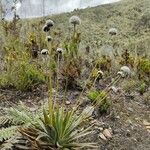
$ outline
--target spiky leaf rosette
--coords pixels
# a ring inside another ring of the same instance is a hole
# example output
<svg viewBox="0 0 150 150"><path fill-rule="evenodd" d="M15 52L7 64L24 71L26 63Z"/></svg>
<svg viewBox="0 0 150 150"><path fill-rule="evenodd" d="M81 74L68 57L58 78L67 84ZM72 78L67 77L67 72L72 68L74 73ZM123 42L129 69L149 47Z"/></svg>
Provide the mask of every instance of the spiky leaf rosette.
<svg viewBox="0 0 150 150"><path fill-rule="evenodd" d="M93 131L89 130L92 128L90 127L85 129L81 131L80 129L80 125L89 117L91 111L91 107L87 112L87 108L78 116L76 115L74 110L66 111L65 111L63 107L62 108L58 108L54 109L48 111L44 109L43 112L43 118L40 119L36 125L34 124L31 126L27 128L22 128L19 130L21 134L28 138L31 143L33 148L38 149L53 149L57 148L62 149L66 148L71 149L79 149L84 147L88 147L92 148L96 147L95 144L91 143L85 143L75 142L78 140L88 135Z"/></svg>

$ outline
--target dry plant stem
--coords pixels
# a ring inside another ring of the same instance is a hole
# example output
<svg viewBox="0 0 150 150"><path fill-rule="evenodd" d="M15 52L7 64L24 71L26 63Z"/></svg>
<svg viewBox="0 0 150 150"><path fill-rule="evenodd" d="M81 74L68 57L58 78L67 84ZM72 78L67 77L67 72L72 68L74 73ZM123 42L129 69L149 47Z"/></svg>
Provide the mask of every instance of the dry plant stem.
<svg viewBox="0 0 150 150"><path fill-rule="evenodd" d="M49 108L49 111L52 112L54 107L53 101L52 88L52 71L50 66L49 72L49 76L48 80L49 78L48 85L48 92L49 96L48 103L49 107L48 105ZM51 60L51 54L50 56L50 62ZM48 62L47 63L48 65Z"/></svg>
<svg viewBox="0 0 150 150"><path fill-rule="evenodd" d="M97 78L95 78L93 83L90 89L93 87L95 87L95 84L99 76L98 74L96 77Z"/></svg>
<svg viewBox="0 0 150 150"><path fill-rule="evenodd" d="M74 28L73 39L75 37L76 29L76 24L74 24Z"/></svg>
<svg viewBox="0 0 150 150"><path fill-rule="evenodd" d="M121 78L121 76L117 76L115 80L116 81L110 82L112 83L108 85L102 92L108 93L99 101L98 100L99 96L100 98L100 93L95 100L96 101L98 101L98 103L96 103L95 107L99 105L103 100L107 98L107 94L109 93L110 89L109 87L116 84Z"/></svg>
<svg viewBox="0 0 150 150"><path fill-rule="evenodd" d="M137 49L137 45L135 48L134 54L135 53L134 65L135 71L136 73L137 71L137 64L138 60Z"/></svg>
<svg viewBox="0 0 150 150"><path fill-rule="evenodd" d="M59 72L59 67L60 61L59 57L60 59L60 54L58 53L57 67L57 71L56 82L56 89L55 100L56 102L56 97L57 95L56 94L58 93L59 83L59 78L58 80Z"/></svg>
<svg viewBox="0 0 150 150"><path fill-rule="evenodd" d="M115 80L111 82L103 91L104 92L108 92L109 91L111 86L116 84L121 78L120 74L119 76L118 74L115 79L113 79Z"/></svg>
<svg viewBox="0 0 150 150"><path fill-rule="evenodd" d="M65 104L65 100L67 95L67 90L68 82L68 78L66 78L65 88L63 98L63 104Z"/></svg>
<svg viewBox="0 0 150 150"><path fill-rule="evenodd" d="M49 107L48 105L49 109L50 113L53 109L55 105L54 103L53 105L53 101L52 88L52 71L50 66L49 72L49 76L47 84L48 82L48 92L49 96L48 103ZM51 41L50 44L47 42L47 46L49 51L49 60L50 62L52 58L51 55L51 47L52 49L51 45ZM48 71L48 59L47 61L47 73ZM45 34L48 35L48 33Z"/></svg>
<svg viewBox="0 0 150 150"><path fill-rule="evenodd" d="M99 101L98 100L99 96L100 98L100 94L98 95L95 101L98 101L98 102L97 102L92 106L95 107L99 106L101 102L107 98L107 95L109 93L110 89L109 87L112 85L115 85L121 78L120 74L119 76L116 77L114 81L109 84L102 92L106 92L108 93ZM80 103L76 106L76 110L77 110L81 103ZM90 110L86 113L88 114L91 110Z"/></svg>

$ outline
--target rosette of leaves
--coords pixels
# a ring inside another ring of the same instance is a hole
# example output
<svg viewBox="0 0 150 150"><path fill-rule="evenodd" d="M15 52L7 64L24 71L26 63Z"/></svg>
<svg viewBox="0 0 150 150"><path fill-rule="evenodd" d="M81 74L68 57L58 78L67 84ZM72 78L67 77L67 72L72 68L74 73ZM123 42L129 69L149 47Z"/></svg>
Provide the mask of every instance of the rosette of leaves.
<svg viewBox="0 0 150 150"><path fill-rule="evenodd" d="M82 130L80 128L81 124L88 119L89 116L91 111L91 108L84 110L83 111L79 116L77 116L74 110L64 111L66 110L62 107L60 108L56 107L58 108L52 108L48 110L44 109L43 112L43 117L39 120L37 124L33 124L27 128L20 128L20 132L23 136L29 140L31 144L33 149L37 150L41 149L44 150L65 149L80 149L85 147L94 148L96 147L94 143L83 143L78 139L80 139L93 132L89 129L91 129L91 127L86 128Z"/></svg>

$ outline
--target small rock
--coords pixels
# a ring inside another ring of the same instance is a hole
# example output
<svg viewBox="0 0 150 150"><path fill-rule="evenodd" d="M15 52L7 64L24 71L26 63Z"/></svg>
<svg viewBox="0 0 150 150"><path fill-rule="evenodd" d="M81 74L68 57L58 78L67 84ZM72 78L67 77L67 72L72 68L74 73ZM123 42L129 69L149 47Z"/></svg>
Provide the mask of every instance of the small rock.
<svg viewBox="0 0 150 150"><path fill-rule="evenodd" d="M70 105L72 103L69 101L65 101L66 105Z"/></svg>
<svg viewBox="0 0 150 150"><path fill-rule="evenodd" d="M146 126L146 129L150 130L150 126Z"/></svg>
<svg viewBox="0 0 150 150"><path fill-rule="evenodd" d="M112 133L112 128L110 126L109 129L110 133Z"/></svg>
<svg viewBox="0 0 150 150"><path fill-rule="evenodd" d="M139 121L141 119L137 117L137 118L134 119L137 121Z"/></svg>
<svg viewBox="0 0 150 150"><path fill-rule="evenodd" d="M132 125L132 122L129 118L126 122L131 125Z"/></svg>
<svg viewBox="0 0 150 150"><path fill-rule="evenodd" d="M112 137L111 133L109 129L105 129L103 132L103 135L104 133L105 137L109 138L113 138Z"/></svg>
<svg viewBox="0 0 150 150"><path fill-rule="evenodd" d="M114 93L117 93L119 91L118 88L117 88L114 86L112 86L111 89Z"/></svg>
<svg viewBox="0 0 150 150"><path fill-rule="evenodd" d="M116 119L120 119L120 116L116 116Z"/></svg>
<svg viewBox="0 0 150 150"><path fill-rule="evenodd" d="M130 107L128 107L128 111L133 112L134 110Z"/></svg>
<svg viewBox="0 0 150 150"><path fill-rule="evenodd" d="M99 136L101 139L106 140L107 140L107 139L102 132L101 134L100 132Z"/></svg>
<svg viewBox="0 0 150 150"><path fill-rule="evenodd" d="M127 130L126 132L126 136L130 137L131 135L131 134L130 130Z"/></svg>
<svg viewBox="0 0 150 150"><path fill-rule="evenodd" d="M101 127L97 128L101 131L103 131L103 128Z"/></svg>
<svg viewBox="0 0 150 150"><path fill-rule="evenodd" d="M115 129L114 131L113 129L113 134L118 134L120 132L119 129Z"/></svg>
<svg viewBox="0 0 150 150"><path fill-rule="evenodd" d="M83 110L82 114L85 114L87 116L91 116L92 115L94 111L94 107L92 106L88 106Z"/></svg>
<svg viewBox="0 0 150 150"><path fill-rule="evenodd" d="M87 98L83 98L82 100L82 104L81 102L80 107L84 107L88 105L90 102L91 101Z"/></svg>
<svg viewBox="0 0 150 150"><path fill-rule="evenodd" d="M137 142L137 139L135 138L132 139L134 140L132 141Z"/></svg>
<svg viewBox="0 0 150 150"><path fill-rule="evenodd" d="M134 99L135 95L134 97L134 94L125 94L126 99L130 99L130 100Z"/></svg>
<svg viewBox="0 0 150 150"><path fill-rule="evenodd" d="M146 126L150 126L150 123L148 121L144 120L143 119L143 124Z"/></svg>
<svg viewBox="0 0 150 150"><path fill-rule="evenodd" d="M33 107L29 109L31 110L29 111L33 112L37 110L36 106L35 108Z"/></svg>

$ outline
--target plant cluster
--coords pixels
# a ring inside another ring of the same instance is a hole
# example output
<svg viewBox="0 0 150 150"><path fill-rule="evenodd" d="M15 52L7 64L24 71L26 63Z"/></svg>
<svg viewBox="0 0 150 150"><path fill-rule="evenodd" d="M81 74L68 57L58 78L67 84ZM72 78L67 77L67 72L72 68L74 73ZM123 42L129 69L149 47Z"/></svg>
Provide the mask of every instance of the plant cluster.
<svg viewBox="0 0 150 150"><path fill-rule="evenodd" d="M122 55L116 55L116 51L121 49L121 43L119 39L121 32L119 33L117 28L111 28L106 32L99 31L99 26L95 29L96 33L100 32L102 36L97 36L101 39L97 39L90 34L89 24L87 27L91 45L84 48L81 39L86 38L84 33L79 32L79 27L83 29L81 25L81 19L77 16L70 17L69 22L71 25L68 36L61 34L66 31L64 27L62 32L60 28L56 28L57 23L50 19L41 22L37 28L37 24L32 24L32 33L27 32L28 37L25 40L25 42L21 42L18 35L21 28L19 17L18 19L15 13L13 22L8 22L4 19L2 23L6 38L1 46L3 55L3 61L4 67L0 76L0 87L6 88L9 87L15 88L18 90L30 90L43 82L48 88L48 92L49 98L46 104L35 111L31 111L29 108L22 104L16 108L13 107L6 111L7 113L4 117L0 118L0 149L4 150L9 149L22 149L45 150L68 149L97 148L95 143L81 143L82 139L85 138L92 133L92 128L88 123L90 117L93 117L93 112L96 111L101 115L108 113L112 105L110 99L108 98L111 91L115 84L122 82L123 88L126 92L130 93L140 84L141 84L137 90L140 94L145 96L146 102L148 102L146 92L149 84L150 68L150 62L148 57L140 57L136 52L136 57L128 50L128 46L122 53ZM81 92L73 107L67 108L64 101L67 89L76 90L80 88ZM84 106L83 111L80 110L80 104L82 104L82 97L85 92L89 100L91 101L90 106ZM62 105L57 102L56 96L59 92L59 86L61 86L64 93ZM132 80L132 75L130 68L133 68L140 79L138 84ZM104 51L105 54L100 53L99 47L103 45L103 43L106 44ZM99 89L98 86L102 82L106 82L106 86ZM107 32L110 39L106 42L104 37ZM86 80L84 86L80 86L80 84L85 78ZM57 92L53 96L53 87ZM41 32L39 30L41 24L43 26ZM84 71L87 71L88 76L84 75ZM12 31L14 27L15 37ZM86 57L83 50L86 49ZM100 17L99 12L96 17ZM96 48L92 46L96 44ZM120 69L116 74L119 67ZM129 17L134 18L134 16ZM85 44L87 44L85 39Z"/></svg>

